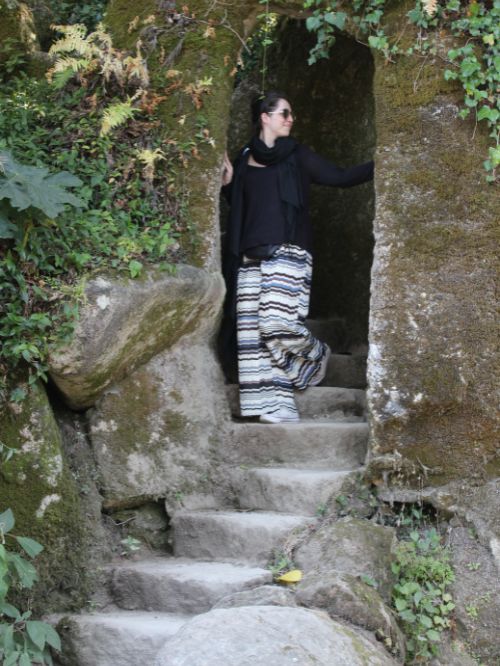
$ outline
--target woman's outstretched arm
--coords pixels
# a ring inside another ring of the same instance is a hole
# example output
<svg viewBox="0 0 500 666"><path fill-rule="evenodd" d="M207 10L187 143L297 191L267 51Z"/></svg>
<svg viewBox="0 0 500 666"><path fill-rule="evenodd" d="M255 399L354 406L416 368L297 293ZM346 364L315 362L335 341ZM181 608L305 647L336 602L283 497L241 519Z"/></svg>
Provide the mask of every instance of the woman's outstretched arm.
<svg viewBox="0 0 500 666"><path fill-rule="evenodd" d="M306 146L302 145L299 148L300 161L302 166L308 174L311 182L318 184L329 185L341 187L351 187L372 180L374 171L374 162L370 161L362 164L347 168L338 167L328 160L317 154Z"/></svg>

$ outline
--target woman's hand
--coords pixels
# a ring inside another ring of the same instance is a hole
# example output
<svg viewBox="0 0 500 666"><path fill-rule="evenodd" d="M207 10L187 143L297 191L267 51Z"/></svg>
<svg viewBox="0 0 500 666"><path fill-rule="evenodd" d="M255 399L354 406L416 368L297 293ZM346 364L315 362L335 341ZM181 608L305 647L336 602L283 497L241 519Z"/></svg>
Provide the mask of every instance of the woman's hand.
<svg viewBox="0 0 500 666"><path fill-rule="evenodd" d="M230 184L232 180L233 176L233 167L231 162L226 151L224 155L223 164L222 181L222 185L225 186Z"/></svg>

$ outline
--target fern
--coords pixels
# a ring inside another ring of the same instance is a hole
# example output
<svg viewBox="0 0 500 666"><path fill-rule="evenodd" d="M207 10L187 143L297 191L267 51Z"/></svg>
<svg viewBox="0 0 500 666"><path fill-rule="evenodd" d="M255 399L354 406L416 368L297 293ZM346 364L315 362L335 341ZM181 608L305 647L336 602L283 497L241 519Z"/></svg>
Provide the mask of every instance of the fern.
<svg viewBox="0 0 500 666"><path fill-rule="evenodd" d="M144 166L142 172L143 176L148 183L152 185L155 175L155 167L157 162L166 159L165 155L161 149L157 148L155 150L147 149L138 150L137 156L138 160L143 163Z"/></svg>
<svg viewBox="0 0 500 666"><path fill-rule="evenodd" d="M59 39L50 47L49 54L70 53L74 52L83 57L91 58L94 54L94 49L86 36L86 27L82 24L76 24L72 25L52 25L51 28L56 31L61 33L65 36Z"/></svg>
<svg viewBox="0 0 500 666"><path fill-rule="evenodd" d="M135 79L138 85L142 88L147 88L149 85L149 74L145 60L143 58L138 43L137 48L137 54L135 57L129 56L125 59L124 63L126 70L128 80L132 82Z"/></svg>
<svg viewBox="0 0 500 666"><path fill-rule="evenodd" d="M422 0L423 8L428 17L432 17L437 11L438 0Z"/></svg>
<svg viewBox="0 0 500 666"><path fill-rule="evenodd" d="M103 112L100 135L102 136L106 135L113 129L121 125L133 117L134 114L138 109L132 107L132 99L128 98L126 102L120 102L110 105Z"/></svg>
<svg viewBox="0 0 500 666"><path fill-rule="evenodd" d="M113 76L120 87L124 86L126 79L126 75L122 60L120 57L110 53L101 59L101 67L100 72L106 82L109 82Z"/></svg>
<svg viewBox="0 0 500 666"><path fill-rule="evenodd" d="M113 79L122 90L126 85L144 88L149 86L149 75L146 63L141 52L141 41L136 42L136 56L129 55L113 47L111 36L104 29L101 23L94 32L86 36L86 27L80 24L64 26L58 25L51 27L64 35L53 44L49 53L57 58L53 66L46 74L49 81L54 80L56 87L62 87L77 73L83 76L90 74L98 69L104 83L108 83ZM53 76L60 72L60 76Z"/></svg>
<svg viewBox="0 0 500 666"><path fill-rule="evenodd" d="M91 68L92 61L84 58L77 58L65 56L58 59L53 67L46 74L48 80L53 83L56 89L62 89L75 74L85 71L89 71Z"/></svg>

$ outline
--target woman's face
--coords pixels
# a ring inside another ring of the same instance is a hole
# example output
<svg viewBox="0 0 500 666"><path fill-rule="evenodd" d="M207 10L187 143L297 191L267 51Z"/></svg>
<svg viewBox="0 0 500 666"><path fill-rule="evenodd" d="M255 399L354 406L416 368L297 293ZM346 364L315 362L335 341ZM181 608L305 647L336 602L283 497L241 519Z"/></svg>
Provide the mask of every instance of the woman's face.
<svg viewBox="0 0 500 666"><path fill-rule="evenodd" d="M262 123L263 121L263 128L267 128L268 132L272 134L276 138L289 136L293 125L294 119L291 107L288 101L284 99L280 99L275 109L263 114Z"/></svg>

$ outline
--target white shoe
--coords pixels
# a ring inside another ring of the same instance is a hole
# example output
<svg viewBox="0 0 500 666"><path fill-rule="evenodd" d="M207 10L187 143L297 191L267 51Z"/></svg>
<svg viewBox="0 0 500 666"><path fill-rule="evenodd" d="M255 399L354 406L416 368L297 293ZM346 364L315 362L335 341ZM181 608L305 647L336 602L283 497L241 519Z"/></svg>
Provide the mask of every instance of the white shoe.
<svg viewBox="0 0 500 666"><path fill-rule="evenodd" d="M297 413L285 408L281 408L277 411L272 413L264 414L259 417L259 422L269 424L283 423L298 422L300 419Z"/></svg>
<svg viewBox="0 0 500 666"><path fill-rule="evenodd" d="M324 379L328 368L328 364L331 354L331 350L329 346L325 342L326 351L324 356L319 370L317 374L310 383L309 386L316 386L320 384Z"/></svg>

